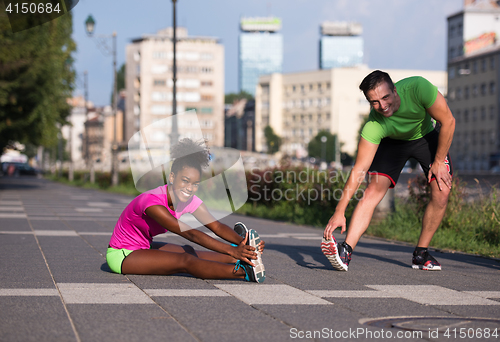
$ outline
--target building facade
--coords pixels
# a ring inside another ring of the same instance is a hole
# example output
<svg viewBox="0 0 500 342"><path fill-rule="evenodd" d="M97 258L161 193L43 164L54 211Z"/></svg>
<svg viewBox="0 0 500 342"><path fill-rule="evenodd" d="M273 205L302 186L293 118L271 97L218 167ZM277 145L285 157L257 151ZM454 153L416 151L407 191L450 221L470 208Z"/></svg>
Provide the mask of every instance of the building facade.
<svg viewBox="0 0 500 342"><path fill-rule="evenodd" d="M68 99L68 103L72 106L71 113L68 119L70 125L67 125L62 128L62 132L63 138L67 141L66 148L75 169L85 169L86 165L84 155L86 151L84 146L85 138L85 123L87 119L87 113L85 99L81 96ZM93 104L86 104L91 106Z"/></svg>
<svg viewBox="0 0 500 342"><path fill-rule="evenodd" d="M321 36L319 44L319 69L327 69L345 67L351 67L363 64L364 46L364 42L362 36L362 27L360 23L342 22L324 22L321 26Z"/></svg>
<svg viewBox="0 0 500 342"><path fill-rule="evenodd" d="M244 151L255 151L255 101L253 100L241 99L232 105L228 105L225 111L225 147L229 147Z"/></svg>
<svg viewBox="0 0 500 342"><path fill-rule="evenodd" d="M342 152L354 155L357 148L359 130L365 118L369 114L370 106L363 94L359 89L359 85L365 76L373 70L364 65L353 68L337 68L297 73L268 75L260 77L256 92L255 120L256 150L265 152L264 128L268 125L272 127L275 133L283 139L281 151L300 158L307 156L307 146L310 140L321 130L327 130L339 137ZM399 70L383 70L389 73L394 82L410 76L422 76L438 87L439 91L446 97L447 91L447 77L445 71Z"/></svg>
<svg viewBox="0 0 500 342"><path fill-rule="evenodd" d="M209 145L222 147L224 143L224 49L217 38L211 37L188 36L186 29L178 27L176 33L177 40L176 49L177 80L176 85L176 99L177 105L176 112L180 113L191 110L196 110L203 137L208 140ZM172 115L173 87L173 28L168 28L151 35L146 35L134 40L126 48L126 100L125 111L126 131L123 138L127 141L138 131ZM161 145L169 139L169 128L158 128L152 135L150 143Z"/></svg>
<svg viewBox="0 0 500 342"><path fill-rule="evenodd" d="M281 19L270 17L268 18L242 18L240 23L241 31L239 38L239 86L240 90L255 95L255 90L258 82L259 76L267 74L282 72L283 58L283 36L278 32L281 28Z"/></svg>
<svg viewBox="0 0 500 342"><path fill-rule="evenodd" d="M465 1L464 9L448 18L448 77L449 91L448 102L456 120L456 127L454 140L450 149L453 162L456 170L484 171L500 166L500 99L498 89L498 85L500 81L500 46L497 42L497 38L500 34L500 7L496 1Z"/></svg>

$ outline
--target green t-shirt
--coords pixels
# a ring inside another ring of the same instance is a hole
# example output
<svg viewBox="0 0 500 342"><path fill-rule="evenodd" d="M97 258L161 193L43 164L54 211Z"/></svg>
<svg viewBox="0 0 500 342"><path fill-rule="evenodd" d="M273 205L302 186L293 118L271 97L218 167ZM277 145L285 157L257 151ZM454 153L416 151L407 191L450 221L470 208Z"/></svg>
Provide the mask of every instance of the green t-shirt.
<svg viewBox="0 0 500 342"><path fill-rule="evenodd" d="M401 100L400 108L388 118L377 112L373 108L370 112L368 121L363 127L361 135L366 140L375 144L379 144L381 140L386 137L401 140L413 140L421 138L434 129L432 117L425 110L433 105L437 97L437 87L432 84L423 77L416 76L403 79L395 84L397 92Z"/></svg>

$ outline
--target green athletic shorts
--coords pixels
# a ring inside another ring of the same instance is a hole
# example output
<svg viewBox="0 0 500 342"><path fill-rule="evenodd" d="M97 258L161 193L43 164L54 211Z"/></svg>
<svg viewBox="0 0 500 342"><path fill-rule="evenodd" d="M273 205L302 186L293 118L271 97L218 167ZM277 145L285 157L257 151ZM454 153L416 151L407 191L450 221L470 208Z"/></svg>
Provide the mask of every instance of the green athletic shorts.
<svg viewBox="0 0 500 342"><path fill-rule="evenodd" d="M110 247L107 249L106 260L108 265L113 272L120 274L122 273L121 271L122 263L126 256L128 256L134 250L121 249L117 249Z"/></svg>

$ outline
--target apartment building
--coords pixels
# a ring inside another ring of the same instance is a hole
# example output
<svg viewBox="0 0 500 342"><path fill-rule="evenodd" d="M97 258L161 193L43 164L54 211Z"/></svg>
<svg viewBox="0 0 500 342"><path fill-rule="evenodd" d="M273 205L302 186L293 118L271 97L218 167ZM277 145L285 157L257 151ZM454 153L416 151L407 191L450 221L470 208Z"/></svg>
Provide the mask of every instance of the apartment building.
<svg viewBox="0 0 500 342"><path fill-rule="evenodd" d="M176 112L180 113L190 110L196 110L203 137L208 140L209 145L222 147L224 143L224 48L216 37L189 36L186 28L178 27L176 31L176 63L177 67L176 98L177 105ZM140 38L134 39L126 48L126 130L124 136L126 142L138 131L172 115L173 111L173 28L167 28L157 32L157 34L144 35ZM149 138L150 147L163 146L168 141L171 127L157 127Z"/></svg>
<svg viewBox="0 0 500 342"><path fill-rule="evenodd" d="M448 17L448 75L449 93L448 100L449 106L456 118L456 129L453 143L450 149L455 169L460 170L483 171L488 170L500 164L500 99L498 89L498 85L500 81L500 46L497 42L497 38L500 34L500 7L496 1L479 1L465 0L463 10Z"/></svg>
<svg viewBox="0 0 500 342"><path fill-rule="evenodd" d="M273 128L274 132L283 139L282 151L301 158L307 155L307 143L321 130L326 130L338 135L342 151L352 155L356 152L358 140L358 133L365 117L369 114L370 106L363 94L359 89L359 85L364 77L374 70L364 65L351 68L335 68L324 70L284 74L276 74L261 76L256 90L255 127L255 147L257 151L265 151L264 129L268 124ZM410 70L398 70L390 69L384 71L388 72L394 82L410 76L422 76L438 87L439 91L446 96L447 92L447 79L446 72L442 71Z"/></svg>

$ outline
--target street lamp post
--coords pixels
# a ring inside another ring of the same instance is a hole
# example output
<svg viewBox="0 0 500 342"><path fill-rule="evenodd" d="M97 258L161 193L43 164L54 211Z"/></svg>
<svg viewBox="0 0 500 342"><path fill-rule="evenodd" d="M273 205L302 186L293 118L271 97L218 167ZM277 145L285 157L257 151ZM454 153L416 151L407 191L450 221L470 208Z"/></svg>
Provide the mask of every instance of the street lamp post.
<svg viewBox="0 0 500 342"><path fill-rule="evenodd" d="M176 66L176 45L177 41L176 36L176 4L177 0L172 0L173 8L173 76L172 111L172 129L170 137L170 144L171 146L177 143L179 136L178 131L178 127L176 113L177 115L176 108L177 110L176 97L176 71L177 73Z"/></svg>
<svg viewBox="0 0 500 342"><path fill-rule="evenodd" d="M106 39L112 38L112 44L113 68L114 79L113 82L113 116L114 120L113 135L113 140L111 148L112 156L111 170L112 178L112 185L114 186L118 185L118 161L117 156L118 152L117 135L117 91L116 48L116 31L111 35L100 36L100 40L98 46L101 52L105 55L109 55L109 48L105 42L105 38ZM85 22L87 35L92 38L95 25L95 21L90 14Z"/></svg>
<svg viewBox="0 0 500 342"><path fill-rule="evenodd" d="M321 138L322 146L322 161L326 162L326 146L327 138L326 136L322 136Z"/></svg>

